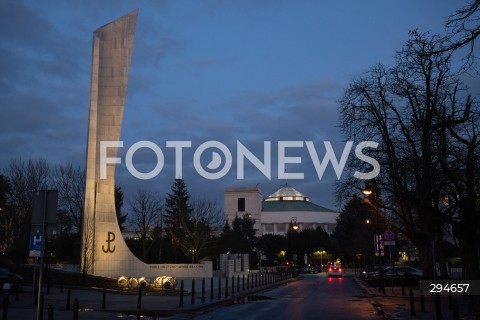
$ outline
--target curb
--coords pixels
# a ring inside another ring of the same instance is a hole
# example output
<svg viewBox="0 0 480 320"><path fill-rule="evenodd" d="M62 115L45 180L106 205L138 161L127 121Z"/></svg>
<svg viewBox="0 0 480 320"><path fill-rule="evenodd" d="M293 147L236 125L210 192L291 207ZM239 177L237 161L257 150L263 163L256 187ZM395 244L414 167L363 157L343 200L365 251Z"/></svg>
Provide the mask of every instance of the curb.
<svg viewBox="0 0 480 320"><path fill-rule="evenodd" d="M256 293L261 292L276 287L287 284L291 282L298 281L302 277L297 277L288 279L246 291L235 294L217 301L211 302L210 303L206 302L204 304L197 306L191 304L187 306L179 307L168 310L108 310L108 312L118 312L126 315L147 316L157 317L160 316L171 316L181 314L194 314L198 312L203 312L211 310L221 306L244 302L246 298L248 302L248 297Z"/></svg>

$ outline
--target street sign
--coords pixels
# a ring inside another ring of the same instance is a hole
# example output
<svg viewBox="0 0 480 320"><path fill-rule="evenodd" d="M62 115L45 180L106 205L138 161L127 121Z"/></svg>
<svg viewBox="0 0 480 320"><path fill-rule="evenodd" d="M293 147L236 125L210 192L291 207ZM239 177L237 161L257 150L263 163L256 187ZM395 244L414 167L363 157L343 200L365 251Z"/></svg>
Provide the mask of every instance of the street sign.
<svg viewBox="0 0 480 320"><path fill-rule="evenodd" d="M375 234L374 236L374 240L375 256L384 256L384 245L383 241L382 234Z"/></svg>
<svg viewBox="0 0 480 320"><path fill-rule="evenodd" d="M384 245L388 245L387 246L391 245L395 245L397 243L394 241L384 241Z"/></svg>
<svg viewBox="0 0 480 320"><path fill-rule="evenodd" d="M43 237L40 235L31 235L30 237L29 252L29 256L32 257L40 257L41 255L42 248L43 244Z"/></svg>
<svg viewBox="0 0 480 320"><path fill-rule="evenodd" d="M386 230L384 233L384 240L387 241L394 241L395 239L395 234L394 232L390 230Z"/></svg>

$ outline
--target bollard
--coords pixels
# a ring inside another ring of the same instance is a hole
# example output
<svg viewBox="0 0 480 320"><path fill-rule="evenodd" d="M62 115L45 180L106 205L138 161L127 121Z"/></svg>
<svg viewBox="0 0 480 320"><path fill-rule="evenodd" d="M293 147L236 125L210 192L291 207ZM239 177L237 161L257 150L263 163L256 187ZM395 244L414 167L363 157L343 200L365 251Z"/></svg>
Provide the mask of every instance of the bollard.
<svg viewBox="0 0 480 320"><path fill-rule="evenodd" d="M79 312L79 305L78 298L76 298L74 299L73 308L73 318L74 320L78 320Z"/></svg>
<svg viewBox="0 0 480 320"><path fill-rule="evenodd" d="M404 280L402 280L401 287L402 296L405 296L405 291Z"/></svg>
<svg viewBox="0 0 480 320"><path fill-rule="evenodd" d="M421 308L421 312L425 312L426 311L425 306L425 301L424 296L422 291L420 298Z"/></svg>
<svg viewBox="0 0 480 320"><path fill-rule="evenodd" d="M413 291L411 288L409 292L410 302L410 315L414 316L416 313L415 314L414 300Z"/></svg>
<svg viewBox="0 0 480 320"><path fill-rule="evenodd" d="M34 284L34 291L33 289L34 297L34 306L37 306L38 302L38 295L39 291L37 286L38 285Z"/></svg>
<svg viewBox="0 0 480 320"><path fill-rule="evenodd" d="M238 274L237 277L237 292L240 292L240 278Z"/></svg>
<svg viewBox="0 0 480 320"><path fill-rule="evenodd" d="M43 315L44 311L43 313L44 307L44 296L42 293L40 297L39 315L39 320L43 320Z"/></svg>
<svg viewBox="0 0 480 320"><path fill-rule="evenodd" d="M183 307L184 303L183 299L184 291L184 283L182 279L181 281L180 294L180 298L179 307Z"/></svg>
<svg viewBox="0 0 480 320"><path fill-rule="evenodd" d="M8 318L9 300L9 293L7 292L6 291L3 295L3 315L2 320L7 320Z"/></svg>
<svg viewBox="0 0 480 320"><path fill-rule="evenodd" d="M195 304L195 281L196 280L192 279L191 290L191 303L192 305Z"/></svg>
<svg viewBox="0 0 480 320"><path fill-rule="evenodd" d="M103 311L106 307L106 288L103 288L102 297L102 309Z"/></svg>
<svg viewBox="0 0 480 320"><path fill-rule="evenodd" d="M221 277L218 277L218 299L221 299Z"/></svg>
<svg viewBox="0 0 480 320"><path fill-rule="evenodd" d="M232 295L234 294L235 290L234 285L235 287L235 279L233 274L232 277L232 282L231 280L232 284L232 288L231 291Z"/></svg>
<svg viewBox="0 0 480 320"><path fill-rule="evenodd" d="M228 284L229 280L227 276L225 280L226 284L225 289L225 297L228 297Z"/></svg>
<svg viewBox="0 0 480 320"><path fill-rule="evenodd" d="M242 275L242 291L245 291L245 277L246 276Z"/></svg>
<svg viewBox="0 0 480 320"><path fill-rule="evenodd" d="M201 301L204 302L205 300L205 278L202 278L202 292Z"/></svg>
<svg viewBox="0 0 480 320"><path fill-rule="evenodd" d="M60 280L60 290L59 288L61 294L62 292L63 294L63 277L61 277Z"/></svg>
<svg viewBox="0 0 480 320"><path fill-rule="evenodd" d="M246 289L249 290L250 288L250 283L249 285L250 281L250 274L247 274L246 283Z"/></svg>
<svg viewBox="0 0 480 320"><path fill-rule="evenodd" d="M71 294L71 288L68 288L67 293L67 297L66 310L70 310Z"/></svg>
<svg viewBox="0 0 480 320"><path fill-rule="evenodd" d="M436 319L442 319L442 315L441 304L440 297L441 296L437 295L435 297L435 303Z"/></svg>
<svg viewBox="0 0 480 320"><path fill-rule="evenodd" d="M48 320L52 320L54 319L53 314L53 306L52 304L48 304L47 313Z"/></svg>
<svg viewBox="0 0 480 320"><path fill-rule="evenodd" d="M21 286L17 285L15 287L15 301L18 301L19 299L19 295L20 287Z"/></svg>
<svg viewBox="0 0 480 320"><path fill-rule="evenodd" d="M213 276L210 281L210 300L213 300L214 298L214 281Z"/></svg>
<svg viewBox="0 0 480 320"><path fill-rule="evenodd" d="M459 317L459 307L458 302L456 299L453 303L453 320L457 320L461 319Z"/></svg>
<svg viewBox="0 0 480 320"><path fill-rule="evenodd" d="M142 293L144 285L144 283L142 282L139 287L138 293L137 308L137 309L141 309L142 299Z"/></svg>

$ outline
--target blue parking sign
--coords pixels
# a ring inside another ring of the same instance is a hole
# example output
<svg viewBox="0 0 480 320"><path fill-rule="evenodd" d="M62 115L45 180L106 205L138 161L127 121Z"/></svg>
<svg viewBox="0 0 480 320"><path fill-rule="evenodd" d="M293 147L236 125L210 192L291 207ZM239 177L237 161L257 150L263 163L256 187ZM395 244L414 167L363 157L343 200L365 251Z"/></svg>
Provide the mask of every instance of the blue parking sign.
<svg viewBox="0 0 480 320"><path fill-rule="evenodd" d="M43 244L43 236L37 235L31 235L30 238L30 242L29 249L30 253L29 256L32 257L40 257Z"/></svg>

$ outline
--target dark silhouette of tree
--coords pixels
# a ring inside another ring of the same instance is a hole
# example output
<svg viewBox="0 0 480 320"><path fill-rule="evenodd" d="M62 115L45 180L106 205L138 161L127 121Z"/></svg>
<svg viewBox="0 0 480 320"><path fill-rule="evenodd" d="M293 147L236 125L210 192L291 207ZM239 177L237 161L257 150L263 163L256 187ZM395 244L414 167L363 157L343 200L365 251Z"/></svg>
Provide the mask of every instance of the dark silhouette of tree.
<svg viewBox="0 0 480 320"><path fill-rule="evenodd" d="M477 0L472 0L447 18L445 25L447 33L445 44L441 50L434 51L433 53L437 53L441 51L456 51L467 46L466 54L464 58L466 68L474 66L476 62L475 49L477 39L480 34L480 2Z"/></svg>
<svg viewBox="0 0 480 320"><path fill-rule="evenodd" d="M379 232L383 233L386 229L385 219L375 212L372 207L359 197L353 197L344 207L339 216L336 227L332 234L332 238L335 244L335 251L340 257L342 261L352 261L357 258L357 254L361 256L363 261L371 264L380 262L374 260L374 235Z"/></svg>
<svg viewBox="0 0 480 320"><path fill-rule="evenodd" d="M36 191L41 190L48 190L51 186L51 172L50 167L45 159L31 160L25 161L21 159L13 159L10 163L6 170L11 189L9 196L10 208L12 217L16 217L12 221L12 240L11 245L6 249L13 258L15 263L20 263L26 260L28 252L29 234L30 236L32 214L33 198Z"/></svg>
<svg viewBox="0 0 480 320"><path fill-rule="evenodd" d="M266 234L259 237L257 244L257 248L261 250L265 256L267 261L261 263L264 265L277 265L282 261L279 261L278 256L280 252L286 250L288 245L287 243L287 239L285 236L276 234Z"/></svg>
<svg viewBox="0 0 480 320"><path fill-rule="evenodd" d="M135 193L131 201L129 202L130 206L130 214L129 218L136 234L141 247L141 258L143 261L147 261L148 254L153 245L154 241L161 236L161 230L159 229L162 219L162 211L163 209L161 199L156 193L140 189L135 192Z"/></svg>
<svg viewBox="0 0 480 320"><path fill-rule="evenodd" d="M164 221L167 228L167 232L173 235L173 238L180 238L182 233L181 229L186 221L190 220L193 209L189 202L190 200L190 195L187 189L183 179L175 179L175 181L171 188L171 193L168 193L165 202L165 214Z"/></svg>
<svg viewBox="0 0 480 320"><path fill-rule="evenodd" d="M82 224L82 218L84 205L85 171L78 168L74 168L72 164L56 166L53 173L53 182L54 188L58 190L59 214L59 220L61 224L60 228L62 232L67 233L73 232L78 233L80 232Z"/></svg>
<svg viewBox="0 0 480 320"><path fill-rule="evenodd" d="M0 175L0 249L2 254L5 254L6 250L11 247L14 237L14 229L13 231L15 217L12 213L11 207L8 203L8 199L11 189L9 181L7 177L3 175Z"/></svg>
<svg viewBox="0 0 480 320"><path fill-rule="evenodd" d="M126 223L128 217L128 213L122 214L122 210L124 199L124 194L120 186L116 185L115 188L115 207L117 219L119 226L121 232L123 232L125 228L124 224Z"/></svg>
<svg viewBox="0 0 480 320"><path fill-rule="evenodd" d="M436 258L442 258L441 251L446 226L469 216L471 220L463 230L472 239L478 239L479 222L478 185L472 181L480 181L478 159L479 111L478 104L474 104L468 96L465 87L460 80L456 71L452 69L452 51L442 51L445 39L437 35L422 34L412 30L409 40L397 54L394 67L387 67L380 64L370 69L367 73L351 82L341 101L342 128L349 139L379 142L378 149L364 152L380 163L381 171L375 181L383 194L370 203L386 214L391 223L417 247L421 256L423 273L428 278L433 278L433 253L436 248ZM459 207L445 205L446 196L458 200L459 191L468 185L477 191L471 190L470 207L462 214ZM353 178L344 182L338 192L339 196L348 196L359 193L364 186L364 181ZM465 274L470 280L479 278L477 241L477 253L469 252L464 255L467 264L472 263L470 273ZM369 165L352 158L349 166L352 171L362 169L370 171ZM440 260L442 276L446 273L445 262Z"/></svg>
<svg viewBox="0 0 480 320"><path fill-rule="evenodd" d="M240 217L236 216L232 223L231 227L227 222L224 227L221 236L217 240L217 242L222 251L222 252L241 253L251 253L256 244L257 240L256 235L256 229L254 229L255 220L251 218L249 214L247 213Z"/></svg>
<svg viewBox="0 0 480 320"><path fill-rule="evenodd" d="M186 255L190 255L192 263L198 261L199 257L207 252L204 250L208 247L211 239L211 228L219 224L221 217L220 211L215 203L205 199L193 199L193 206L190 202L190 195L186 187L185 182L181 179L176 179L171 189L171 193L167 194L165 216L164 220L166 232L171 239L173 246L181 250Z"/></svg>

